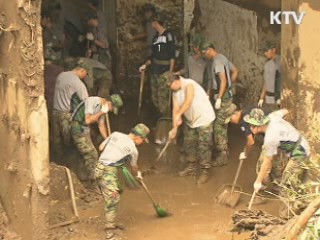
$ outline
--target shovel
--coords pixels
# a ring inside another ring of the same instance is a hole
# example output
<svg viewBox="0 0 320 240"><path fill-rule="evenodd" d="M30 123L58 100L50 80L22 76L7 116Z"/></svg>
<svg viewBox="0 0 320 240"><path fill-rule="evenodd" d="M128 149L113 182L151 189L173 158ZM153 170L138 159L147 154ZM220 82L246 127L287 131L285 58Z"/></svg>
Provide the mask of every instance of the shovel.
<svg viewBox="0 0 320 240"><path fill-rule="evenodd" d="M145 184L141 178L140 181L140 182L146 192L151 200L156 211L158 217L162 218L168 216L169 216L168 212L164 209L159 206L155 201L150 192Z"/></svg>
<svg viewBox="0 0 320 240"><path fill-rule="evenodd" d="M141 72L140 85L139 94L138 109L138 116L140 116L140 114L142 102L143 89L144 85L145 71L143 71Z"/></svg>
<svg viewBox="0 0 320 240"><path fill-rule="evenodd" d="M240 161L239 159L239 163L235 177L232 185L229 184L221 186L217 193L216 200L219 204L232 208L236 206L240 197L240 193L242 190L242 188L240 186L236 185L243 163L244 159L241 159Z"/></svg>

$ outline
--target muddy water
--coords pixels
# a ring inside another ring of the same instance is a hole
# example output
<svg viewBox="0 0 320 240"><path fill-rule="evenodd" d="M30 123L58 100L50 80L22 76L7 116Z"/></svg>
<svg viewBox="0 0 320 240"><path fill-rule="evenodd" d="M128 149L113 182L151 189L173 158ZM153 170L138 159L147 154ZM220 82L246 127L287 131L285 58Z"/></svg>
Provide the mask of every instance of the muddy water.
<svg viewBox="0 0 320 240"><path fill-rule="evenodd" d="M247 208L250 196L246 195L242 195L238 204L235 209L226 208L215 203L214 199L218 190L223 184L232 183L236 170L238 162L238 157L243 148L244 142L244 138L238 128L234 126L230 126L229 136L230 142L230 164L226 166L212 169L209 182L200 186L196 186L196 177L178 177L177 172L183 168L186 163L183 155L178 151L179 145L171 145L161 160L156 166L156 170L145 176L145 182L151 192L159 205L164 208L168 209L172 216L166 218L160 219L156 217L154 209L146 193L142 190L135 191L126 189L122 196L119 214L119 220L126 225L127 229L125 234L128 239L139 239L158 240L162 239L175 240L179 239L194 240L208 240L247 239L249 234L241 234L231 233L232 225L232 221L231 217L234 211ZM251 158L245 161L238 182L244 192L252 193L252 187L255 177L255 165L259 152L260 146L256 146ZM152 119L145 112L142 119L127 116L135 116L135 107L125 109L127 113L120 115L117 119L113 117L113 124L115 129L130 129L130 126L141 120L150 126L154 125ZM152 166L162 148L152 143L139 147L140 154L139 163L141 169L147 169ZM277 214L277 208L278 202L274 201L270 201L265 204L253 207L267 211L273 214Z"/></svg>
<svg viewBox="0 0 320 240"><path fill-rule="evenodd" d="M126 229L122 234L124 239L135 240L178 240L182 239L189 240L243 240L249 238L249 233L238 234L230 232L233 226L231 217L234 211L247 208L250 196L246 195L241 195L239 202L235 209L226 208L216 203L214 199L219 188L224 184L232 184L238 163L238 157L243 148L244 140L238 127L230 126L229 136L230 142L230 165L211 169L211 177L209 182L200 186L196 186L196 177L182 177L177 176L178 171L184 168L186 164L184 156L178 150L180 146L173 144L169 146L165 154L157 164L155 171L150 171L144 177L145 182L158 204L163 208L167 209L172 215L161 219L156 217L156 213L148 196L143 189L131 190L124 186L124 192L121 197L118 221L124 224ZM90 240L103 239L104 235L103 227L104 223L103 201L100 195L93 202L78 201L79 214L81 219L80 223L52 232L53 239L70 240ZM132 126L139 122L145 122L151 129L155 124L155 114L149 114L143 111L140 119L136 115L136 105L131 105L117 116L111 116L112 131L128 132ZM255 177L255 165L259 152L259 146L256 146L251 158L245 161L238 182L244 192L251 193L253 189L252 187ZM151 143L139 146L139 165L141 170L148 169L155 164L155 160L163 147ZM272 214L277 215L278 202L270 201L265 204L252 207L264 210ZM150 140L154 139L151 133Z"/></svg>

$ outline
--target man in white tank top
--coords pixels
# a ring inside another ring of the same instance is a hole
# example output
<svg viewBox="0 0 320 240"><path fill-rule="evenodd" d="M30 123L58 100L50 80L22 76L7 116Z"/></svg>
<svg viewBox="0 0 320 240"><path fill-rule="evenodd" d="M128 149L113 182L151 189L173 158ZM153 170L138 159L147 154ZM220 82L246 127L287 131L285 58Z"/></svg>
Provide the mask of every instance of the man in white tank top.
<svg viewBox="0 0 320 240"><path fill-rule="evenodd" d="M178 127L182 124L181 116L183 115L187 122L187 128L185 132L184 141L188 165L185 169L178 173L181 176L194 175L198 165L199 165L201 170L199 178L197 179L197 183L200 184L207 182L209 178L209 169L211 166L211 157L213 122L215 119L215 113L207 95L203 88L198 83L191 79L187 79L180 76L177 76L170 72L166 74L168 87L173 91L172 102L173 100L173 110L172 114L173 124L173 128L169 133L169 137L172 141L176 136Z"/></svg>

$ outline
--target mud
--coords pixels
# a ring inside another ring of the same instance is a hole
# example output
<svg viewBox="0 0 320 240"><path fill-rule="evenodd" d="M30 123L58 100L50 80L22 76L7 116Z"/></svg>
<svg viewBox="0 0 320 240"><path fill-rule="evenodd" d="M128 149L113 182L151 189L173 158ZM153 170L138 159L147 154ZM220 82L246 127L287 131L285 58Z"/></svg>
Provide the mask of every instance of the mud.
<svg viewBox="0 0 320 240"><path fill-rule="evenodd" d="M232 239L237 240L248 239L250 233L239 234L230 232L233 226L231 217L236 210L246 209L251 195L241 195L239 202L234 209L219 205L215 200L218 189L224 184L232 182L238 165L238 156L243 147L244 141L238 128L231 125L230 130L230 147L231 153L229 166L211 169L212 176L208 183L200 186L196 185L196 177L178 177L177 172L185 166L185 160L178 144L171 144L162 158L155 166L155 170L144 176L145 183L159 205L173 215L163 218L157 218L155 210L149 198L143 189L135 190L128 189L122 181L124 191L121 198L118 221L125 225L125 230L119 233L125 239L141 239L158 240L163 239L174 240L178 239L197 240ZM80 219L80 222L64 227L51 230L48 238L52 240L56 239L67 240L79 239L84 240L102 239L104 235L104 222L103 201L98 192L86 192L81 183L73 176ZM64 171L53 177L56 184L61 184L60 190L52 187L52 193L50 222L65 221L72 217L71 204L66 188L66 183ZM157 123L143 111L144 119L134 117L136 110L134 106L126 108L126 112L116 117L111 116L112 130L126 132L139 121L145 122L149 126L153 126ZM242 188L244 192L251 193L253 182L255 178L255 163L259 153L259 146L256 146L251 158L244 162L238 183ZM151 143L139 147L140 158L139 163L141 170L148 169L153 166L157 157L163 146L159 146ZM262 210L277 216L278 201L270 201L262 205L253 206L253 208ZM129 105L133 105L136 101L135 99L130 101Z"/></svg>

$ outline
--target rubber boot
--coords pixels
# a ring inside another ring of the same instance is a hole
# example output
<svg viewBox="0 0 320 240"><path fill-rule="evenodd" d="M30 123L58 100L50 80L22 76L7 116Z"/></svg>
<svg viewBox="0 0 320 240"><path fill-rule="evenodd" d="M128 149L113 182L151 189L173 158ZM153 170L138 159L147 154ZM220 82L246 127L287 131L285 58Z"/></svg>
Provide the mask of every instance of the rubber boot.
<svg viewBox="0 0 320 240"><path fill-rule="evenodd" d="M183 170L178 173L179 176L182 177L189 175L194 175L196 170L196 164L194 163L189 163L187 167Z"/></svg>
<svg viewBox="0 0 320 240"><path fill-rule="evenodd" d="M197 181L197 184L203 184L207 182L209 180L210 176L209 169L204 169L206 168L202 169L201 168L201 172Z"/></svg>
<svg viewBox="0 0 320 240"><path fill-rule="evenodd" d="M228 155L226 151L221 151L218 156L212 163L212 167L218 167L223 166L228 164Z"/></svg>

